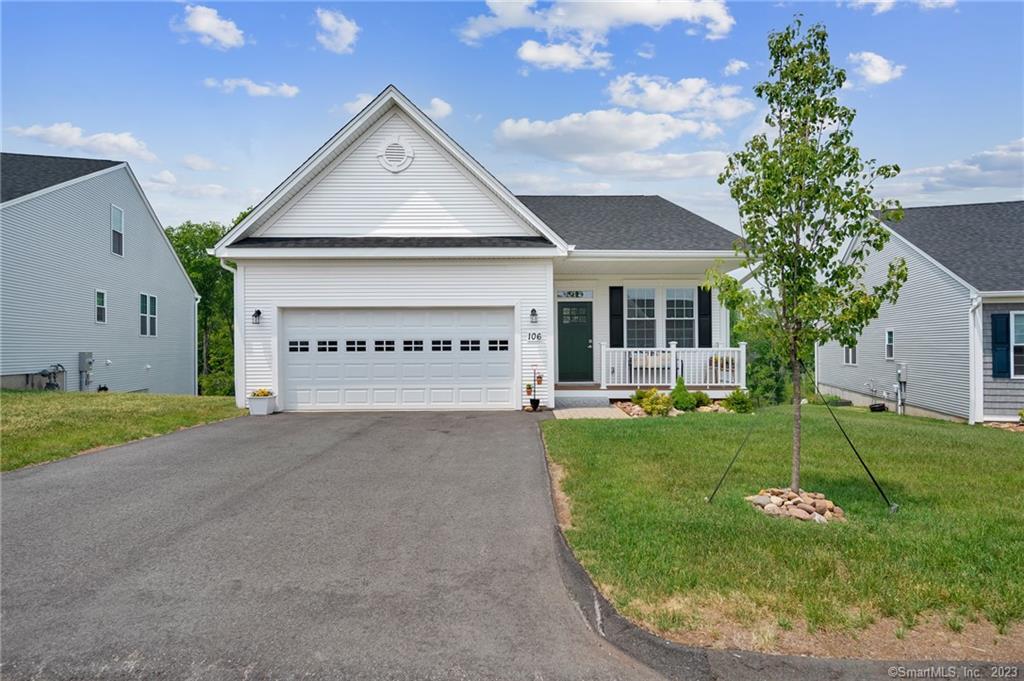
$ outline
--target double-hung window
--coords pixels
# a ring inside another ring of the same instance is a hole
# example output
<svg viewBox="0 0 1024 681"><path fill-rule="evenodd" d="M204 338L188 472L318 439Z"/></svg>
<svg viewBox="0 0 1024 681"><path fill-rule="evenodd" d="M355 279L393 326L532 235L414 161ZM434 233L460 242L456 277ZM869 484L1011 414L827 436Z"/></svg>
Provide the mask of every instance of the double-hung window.
<svg viewBox="0 0 1024 681"><path fill-rule="evenodd" d="M119 207L112 204L110 210L111 252L122 257L124 253L124 211Z"/></svg>
<svg viewBox="0 0 1024 681"><path fill-rule="evenodd" d="M857 366L857 349L856 345L852 346L844 347L844 364L851 366Z"/></svg>
<svg viewBox="0 0 1024 681"><path fill-rule="evenodd" d="M107 323L107 310L106 291L96 289L95 294L95 322L103 324Z"/></svg>
<svg viewBox="0 0 1024 681"><path fill-rule="evenodd" d="M1011 312L1010 317L1011 359L1011 376L1014 378L1024 378L1024 312Z"/></svg>
<svg viewBox="0 0 1024 681"><path fill-rule="evenodd" d="M643 348L656 347L657 342L656 335L656 311L655 288L629 288L626 292L626 347L635 348Z"/></svg>
<svg viewBox="0 0 1024 681"><path fill-rule="evenodd" d="M157 336L157 297L140 292L139 298L140 302L140 335L145 336Z"/></svg>
<svg viewBox="0 0 1024 681"><path fill-rule="evenodd" d="M894 329L885 329L885 341L884 356L886 360L894 360Z"/></svg>
<svg viewBox="0 0 1024 681"><path fill-rule="evenodd" d="M691 288L667 288L666 293L666 306L665 337L666 343L676 342L677 347L696 347L695 322L695 290Z"/></svg>

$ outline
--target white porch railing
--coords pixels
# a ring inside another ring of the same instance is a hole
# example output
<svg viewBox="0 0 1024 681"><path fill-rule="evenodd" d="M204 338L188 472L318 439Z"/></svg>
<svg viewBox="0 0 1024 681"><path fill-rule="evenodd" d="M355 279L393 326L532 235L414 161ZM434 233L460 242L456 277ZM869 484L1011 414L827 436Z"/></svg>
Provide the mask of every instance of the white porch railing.
<svg viewBox="0 0 1024 681"><path fill-rule="evenodd" d="M610 385L625 386L673 386L678 376L683 378L687 386L728 387L746 388L746 343L740 343L738 348L677 348L673 342L668 348L609 348L606 343L601 343L600 349L601 363L601 389L606 388Z"/></svg>

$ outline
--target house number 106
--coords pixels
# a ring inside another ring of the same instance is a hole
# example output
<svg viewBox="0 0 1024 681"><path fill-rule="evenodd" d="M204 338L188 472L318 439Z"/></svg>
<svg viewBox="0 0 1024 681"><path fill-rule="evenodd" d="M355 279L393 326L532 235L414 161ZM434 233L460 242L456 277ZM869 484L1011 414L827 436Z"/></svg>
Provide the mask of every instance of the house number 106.
<svg viewBox="0 0 1024 681"><path fill-rule="evenodd" d="M527 336L527 340L531 342L542 341L542 332L528 332Z"/></svg>

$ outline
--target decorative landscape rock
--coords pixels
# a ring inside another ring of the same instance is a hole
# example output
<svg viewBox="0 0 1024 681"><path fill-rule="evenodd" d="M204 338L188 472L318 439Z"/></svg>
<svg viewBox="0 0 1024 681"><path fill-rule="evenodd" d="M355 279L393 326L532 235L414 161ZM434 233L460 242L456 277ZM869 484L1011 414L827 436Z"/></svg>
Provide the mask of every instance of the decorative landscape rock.
<svg viewBox="0 0 1024 681"><path fill-rule="evenodd" d="M640 405L627 401L617 401L613 404L622 411L631 417L644 417L648 416ZM719 402L697 408L693 411L704 413L733 413L732 411L723 406ZM672 407L667 416L672 417L684 415L689 412L678 410Z"/></svg>
<svg viewBox="0 0 1024 681"><path fill-rule="evenodd" d="M795 492L788 488L767 488L754 495L745 498L752 506L768 515L776 517L786 517L823 524L831 522L846 522L845 512L832 501L828 499L821 493L803 491Z"/></svg>

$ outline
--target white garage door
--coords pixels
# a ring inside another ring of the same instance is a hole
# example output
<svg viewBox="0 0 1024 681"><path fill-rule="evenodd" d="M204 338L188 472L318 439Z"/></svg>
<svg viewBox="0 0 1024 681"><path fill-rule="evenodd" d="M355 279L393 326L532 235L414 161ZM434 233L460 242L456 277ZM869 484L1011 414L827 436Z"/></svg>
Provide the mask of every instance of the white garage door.
<svg viewBox="0 0 1024 681"><path fill-rule="evenodd" d="M418 408L422 409L513 408L515 354L513 309L507 308L376 308L372 309L319 309L286 311L283 318L284 408L288 410L375 409Z"/></svg>

